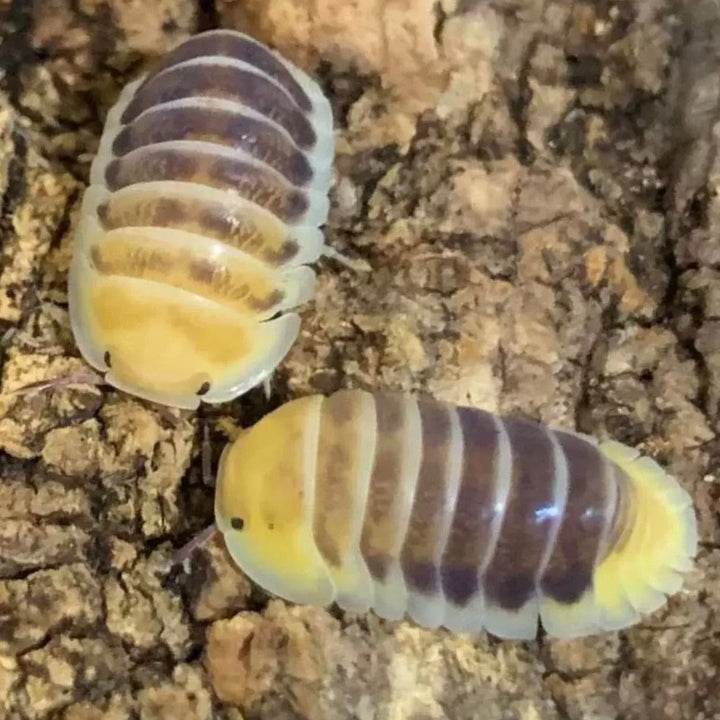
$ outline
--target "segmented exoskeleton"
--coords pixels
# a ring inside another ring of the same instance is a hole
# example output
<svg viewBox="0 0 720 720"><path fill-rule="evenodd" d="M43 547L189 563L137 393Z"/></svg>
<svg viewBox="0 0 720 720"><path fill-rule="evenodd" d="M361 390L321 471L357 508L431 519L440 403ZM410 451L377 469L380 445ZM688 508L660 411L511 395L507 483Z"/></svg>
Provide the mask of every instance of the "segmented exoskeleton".
<svg viewBox="0 0 720 720"><path fill-rule="evenodd" d="M70 277L70 307L72 326L82 355L116 387L145 398L181 407L195 408L201 399L216 403L236 397L265 379L287 354L299 331L299 315L290 311L313 296L315 274L308 266L326 250L319 226L326 222L333 155L332 112L318 85L294 65L246 35L225 29L196 35L177 47L152 71L126 86L108 115L82 207Z"/></svg>
<svg viewBox="0 0 720 720"><path fill-rule="evenodd" d="M567 637L626 627L664 603L667 595L677 591L696 551L696 520L689 495L652 460L615 441L598 442L577 433L551 429L533 422L396 394L341 391L327 398L317 395L289 402L240 435L224 452L218 475L215 522L238 566L263 587L293 602L324 605L336 600L342 608L362 613L372 608L383 618L400 619L405 613L422 625L462 631L486 630L506 638L534 638L539 617L549 635Z"/></svg>

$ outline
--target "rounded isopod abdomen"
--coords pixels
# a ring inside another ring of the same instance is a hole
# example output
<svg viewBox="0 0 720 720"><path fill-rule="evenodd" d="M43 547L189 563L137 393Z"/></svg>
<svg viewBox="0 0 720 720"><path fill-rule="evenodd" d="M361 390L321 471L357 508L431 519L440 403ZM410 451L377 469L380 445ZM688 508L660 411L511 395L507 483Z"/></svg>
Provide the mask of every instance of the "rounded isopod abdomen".
<svg viewBox="0 0 720 720"><path fill-rule="evenodd" d="M334 601L347 610L363 612L373 609L383 618L400 619L406 614L421 625L467 632L485 630L500 637L526 639L536 636L539 618L549 636L572 637L628 627L679 590L697 548L696 519L689 494L652 460L615 441L599 442L576 433L552 429L536 423L397 394L341 391L328 397L310 396L287 403L244 432L224 451L218 475L215 516L228 550L240 568L265 589L295 603L325 605Z"/></svg>
<svg viewBox="0 0 720 720"><path fill-rule="evenodd" d="M319 86L298 68L252 38L234 31L218 30L195 35L171 51L155 69L126 86L108 115L83 201L70 275L70 311L73 330L82 355L115 387L144 398L184 408L232 399L264 380L287 354L299 331L300 317L292 310L313 296L315 275L310 266L325 250L320 226L326 221L333 159L332 111Z"/></svg>

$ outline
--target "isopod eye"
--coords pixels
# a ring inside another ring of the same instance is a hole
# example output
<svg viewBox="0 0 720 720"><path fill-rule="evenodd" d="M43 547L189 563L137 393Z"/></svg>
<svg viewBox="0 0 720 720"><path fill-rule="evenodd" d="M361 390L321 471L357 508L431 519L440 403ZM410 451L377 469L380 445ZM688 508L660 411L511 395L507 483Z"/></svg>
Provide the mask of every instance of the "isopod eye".
<svg viewBox="0 0 720 720"><path fill-rule="evenodd" d="M196 394L199 396L202 396L206 394L210 389L210 383L206 380L200 387Z"/></svg>
<svg viewBox="0 0 720 720"><path fill-rule="evenodd" d="M111 356L109 351L104 352L104 361L108 368L111 368Z"/></svg>
<svg viewBox="0 0 720 720"><path fill-rule="evenodd" d="M244 527L244 519L237 517L233 517L235 518L231 518L230 523L232 528L237 531L241 531Z"/></svg>

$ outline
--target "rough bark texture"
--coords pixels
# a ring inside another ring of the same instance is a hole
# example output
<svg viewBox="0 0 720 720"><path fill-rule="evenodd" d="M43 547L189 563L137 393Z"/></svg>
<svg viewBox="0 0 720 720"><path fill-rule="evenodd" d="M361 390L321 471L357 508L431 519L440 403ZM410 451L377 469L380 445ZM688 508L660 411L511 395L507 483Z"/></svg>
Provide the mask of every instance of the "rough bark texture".
<svg viewBox="0 0 720 720"><path fill-rule="evenodd" d="M614 3L561 0L65 0L0 0L0 195L0 333L3 337L0 400L0 717L82 719L174 718L358 720L667 718L701 720L720 717L720 469L720 38L720 1L620 0ZM677 474L696 500L702 530L698 570L668 606L632 630L580 641L516 643L449 634L272 601L233 569L219 546L197 554L188 571L159 572L160 561L212 518L212 488L203 481L198 448L205 425L218 452L232 423L246 426L289 397L352 386L405 389L613 436L651 452ZM12 394L21 385L82 368L67 319L66 274L79 201L107 108L142 65L197 30L219 25L248 30L316 73L334 104L337 127L337 174L327 238L339 251L368 260L374 272L357 274L332 261L320 262L317 300L305 309L302 336L277 375L269 404L258 390L230 406L193 414L161 409L110 390L79 385L33 394Z"/></svg>

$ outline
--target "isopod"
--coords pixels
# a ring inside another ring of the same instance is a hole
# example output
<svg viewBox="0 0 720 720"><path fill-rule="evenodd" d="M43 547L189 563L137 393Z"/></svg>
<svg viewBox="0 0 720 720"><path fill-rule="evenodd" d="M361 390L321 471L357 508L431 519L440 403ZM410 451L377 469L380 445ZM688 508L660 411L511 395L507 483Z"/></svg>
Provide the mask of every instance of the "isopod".
<svg viewBox="0 0 720 720"><path fill-rule="evenodd" d="M343 390L327 397L316 395L289 401L240 434L222 453L216 484L215 523L236 565L264 589L296 604L331 605L362 614L372 609L382 618L397 620L407 616L422 626L469 633L484 629L500 638L531 639L537 635L539 620L550 637L573 637L626 628L662 605L681 588L697 547L696 517L689 494L652 460L613 440L602 441L524 420L401 394Z"/></svg>
<svg viewBox="0 0 720 720"><path fill-rule="evenodd" d="M315 273L309 266L323 254L335 254L324 243L321 227L327 219L334 152L332 109L317 83L301 70L259 42L237 31L217 30L195 35L175 48L154 69L127 85L108 114L82 203L69 279L69 302L72 328L83 359L103 374L106 382L135 396L191 410L202 400L214 404L235 398L266 379L286 355L299 333L300 317L294 310L314 296Z"/></svg>

